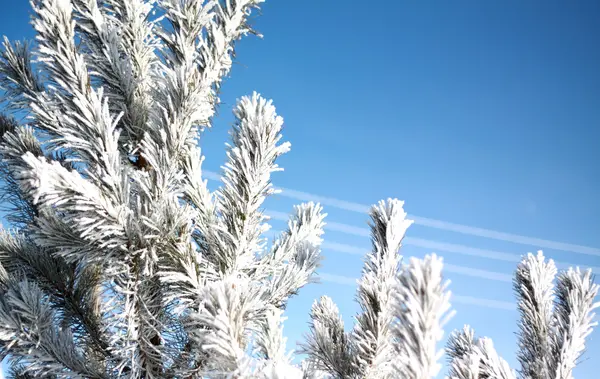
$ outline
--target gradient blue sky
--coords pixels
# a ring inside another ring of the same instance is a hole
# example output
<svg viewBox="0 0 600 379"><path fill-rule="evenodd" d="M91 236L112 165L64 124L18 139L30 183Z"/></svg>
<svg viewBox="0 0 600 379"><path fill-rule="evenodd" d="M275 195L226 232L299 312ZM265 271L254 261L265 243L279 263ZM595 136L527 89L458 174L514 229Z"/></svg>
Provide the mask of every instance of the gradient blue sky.
<svg viewBox="0 0 600 379"><path fill-rule="evenodd" d="M366 227L367 215L352 210L387 197L403 198L411 215L541 239L547 242L519 240L513 236L484 237L482 233L455 233L443 222L435 229L418 222L409 231L404 256L419 256L434 251L444 256L449 268L447 276L456 295L501 301L500 307L513 300L510 278L518 255L541 248L558 261L587 266L600 266L600 202L597 197L600 181L600 3L596 1L444 1L416 2L387 0L374 2L306 0L302 2L268 0L254 23L265 39L248 38L239 45L237 63L224 86L219 119L202 140L207 170L218 171L225 158L224 145L232 118L230 110L236 99L255 90L272 99L286 121L285 138L292 142L292 152L280 160L286 171L273 176L275 185L354 203L340 208L332 200L326 208L332 228L327 234L322 273L344 277L350 285L328 281L307 287L289 304L287 330L290 349L307 329L307 316L312 300L326 293L338 303L348 325L355 312L353 279L359 277L362 261L359 253L371 247L361 228ZM446 330L471 323L479 334L493 338L500 353L515 367L516 311L455 302L456 315ZM12 39L32 38L26 2L6 1L0 17L0 32ZM600 331L593 334L576 377L591 378L599 365L588 358L600 357ZM299 200L279 195L268 202L269 211L286 212ZM273 220L274 229L281 230L285 222ZM587 246L561 246L551 241Z"/></svg>

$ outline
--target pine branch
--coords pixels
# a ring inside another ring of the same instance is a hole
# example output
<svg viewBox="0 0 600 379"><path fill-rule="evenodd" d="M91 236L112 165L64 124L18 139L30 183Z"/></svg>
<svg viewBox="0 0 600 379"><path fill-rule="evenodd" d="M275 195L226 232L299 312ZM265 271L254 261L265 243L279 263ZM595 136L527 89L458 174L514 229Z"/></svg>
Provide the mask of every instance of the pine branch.
<svg viewBox="0 0 600 379"><path fill-rule="evenodd" d="M132 0L109 0L100 5L96 0L74 0L76 13L77 29L80 33L86 49L85 57L95 79L106 89L106 94L110 100L111 109L116 113L124 113L118 127L125 130L122 140L126 152L131 153L143 137L152 103L150 93L153 89L152 79L157 75L158 61L154 53L158 45L158 41L154 33L155 22L148 20L154 9L154 1Z"/></svg>
<svg viewBox="0 0 600 379"><path fill-rule="evenodd" d="M256 316L265 305L260 300L260 290L249 285L243 280L230 279L223 280L207 286L198 311L191 315L191 322L189 326L191 337L209 357L203 370L209 376L213 373L230 373L234 375L243 373L250 369L252 363L246 355L245 350L250 331L259 325Z"/></svg>
<svg viewBox="0 0 600 379"><path fill-rule="evenodd" d="M14 111L28 109L32 99L36 98L37 94L44 90L43 84L33 68L30 46L28 42L16 42L12 43L5 37L2 45L3 49L0 55L0 88L4 93L0 100L6 103L6 109Z"/></svg>
<svg viewBox="0 0 600 379"><path fill-rule="evenodd" d="M9 361L10 369L8 370L9 374L7 377L13 379L57 379L57 375L39 375L35 376L29 373L27 366L21 364L15 360Z"/></svg>
<svg viewBox="0 0 600 379"><path fill-rule="evenodd" d="M211 247L210 235L213 228L218 226L214 197L208 189L207 180L202 177L202 165L205 159L199 148L190 149L190 153L184 164L183 171L185 173L183 187L183 194L188 204L192 205L197 213L195 220L195 229L200 233L201 249L208 251Z"/></svg>
<svg viewBox="0 0 600 379"><path fill-rule="evenodd" d="M461 331L453 333L450 338L447 346L450 362L449 379L512 379L516 378L515 373L511 370L506 361L499 357L493 345L492 341L488 338L481 338L475 339L473 330L467 326Z"/></svg>
<svg viewBox="0 0 600 379"><path fill-rule="evenodd" d="M213 110L207 95L212 84L206 81L199 70L196 62L197 52L192 47L201 36L203 27L210 4L201 7L200 2L160 2L166 11L166 17L173 26L173 34L162 33L163 40L168 42L170 36L176 36L183 45L183 49L178 51L188 54L187 58L175 62L173 66L165 65L163 69L165 73L162 91L158 91L161 106L159 116L154 118L156 126L150 128L150 132L141 144L139 161L144 160L151 169L150 176L167 177L169 173L159 171L167 168L178 169L180 163L187 163L198 158L192 155L195 151L196 132L195 125L206 121ZM161 273L163 280L173 283L183 276L172 274L176 271L169 267L179 267L189 274L185 276L186 288L183 304L192 299L199 286L199 273L206 274L212 270L212 265L200 264L190 248L180 249L184 253L163 266ZM227 235L224 225L216 220L210 208L199 208L197 224L201 239L200 250L207 246L218 245L223 239L222 235ZM183 172L196 184L201 181L200 173L189 171L197 165L183 165ZM188 194L198 193L196 189L191 190L187 184ZM152 158L165 156L164 163ZM206 196L200 194L204 198L195 196L195 200L206 200ZM241 20L245 19L246 13L240 14ZM177 184L177 180L164 181ZM215 249L204 249L204 253L211 251Z"/></svg>
<svg viewBox="0 0 600 379"><path fill-rule="evenodd" d="M480 369L481 357L476 351L479 340L475 340L473 329L469 326L465 325L462 330L453 332L450 336L447 343L446 352L448 356L449 370L448 378L452 379L480 379Z"/></svg>
<svg viewBox="0 0 600 379"><path fill-rule="evenodd" d="M552 363L550 340L552 331L553 307L554 292L553 287L553 281L556 274L556 268L552 259L546 262L543 254L540 250L536 256L530 254L518 265L514 281L514 289L517 295L519 312L521 316L519 324L520 336L518 358L521 365L521 373L524 377L534 379L545 379L551 377L550 370Z"/></svg>
<svg viewBox="0 0 600 379"><path fill-rule="evenodd" d="M214 85L216 91L218 91L222 77L228 74L232 64L232 58L235 54L234 46L234 42L244 36L251 33L257 34L251 28L247 21L247 16L253 8L257 8L265 0L226 0L216 2L216 14L215 21L207 31L206 44L201 45L201 50L200 65L202 68L203 76Z"/></svg>
<svg viewBox="0 0 600 379"><path fill-rule="evenodd" d="M39 58L51 78L51 84L41 100L32 104L35 118L42 127L59 137L52 140L55 149L65 148L76 153L77 157L85 162L89 177L118 200L124 200L121 161L118 144L119 134L116 128L121 115L112 116L108 104L108 99L104 96L103 89L96 90L92 88L87 66L84 57L78 50L75 44L75 22L73 18L74 10L71 1L61 0L50 0L46 1L32 0L35 16L32 24L37 33L37 39L39 46Z"/></svg>
<svg viewBox="0 0 600 379"><path fill-rule="evenodd" d="M476 349L476 354L479 355L480 361L480 375L484 378L512 379L516 377L514 371L510 369L510 368L506 361L499 357L494 347L491 339L487 338L481 338Z"/></svg>
<svg viewBox="0 0 600 379"><path fill-rule="evenodd" d="M31 192L33 199L33 203L62 213L62 221L78 234L83 239L103 250L95 251L99 256L94 257L77 255L73 257L65 256L68 260L72 258L77 260L85 258L90 260L94 258L104 260L121 255L127 243L127 218L130 212L125 205L110 197L111 193L106 193L84 178L77 172L69 171L56 162L47 162L45 158L35 158L32 153L28 153L22 157L31 170L20 173L18 178L24 191ZM38 238L37 242L44 246L44 240ZM39 228L44 228L47 224L41 223Z"/></svg>
<svg viewBox="0 0 600 379"><path fill-rule="evenodd" d="M167 58L166 61L173 67L185 67L191 70L195 64L196 66L199 55L199 50L202 45L206 43L205 38L205 34L211 23L214 23L215 13L216 1L212 0L199 1L179 0L162 0L159 4L161 8L165 11L165 18L169 21L170 30L163 28L159 31L159 35L164 44L165 49L163 51Z"/></svg>
<svg viewBox="0 0 600 379"><path fill-rule="evenodd" d="M1 100L5 102L5 110L10 111L25 111L30 114L33 126L44 132L52 138L60 138L57 132L61 127L60 113L64 110L56 100L47 93L46 83L42 82L41 74L36 73L37 66L34 70L32 52L28 42L16 42L12 43L5 38L3 44L3 50L0 56L0 89L4 90L4 94Z"/></svg>
<svg viewBox="0 0 600 379"><path fill-rule="evenodd" d="M37 157L45 156L47 161L54 162L68 170L74 170L73 165L60 152L55 154L45 152L33 129L29 126L20 127L14 119L0 115L0 126L5 131L0 137L0 170L4 175L5 186L0 196L8 202L8 219L14 226L23 227L30 227L36 224L40 215L40 208L35 202L30 192L24 191L28 184L23 181L24 173L31 169L22 156L30 154Z"/></svg>
<svg viewBox="0 0 600 379"><path fill-rule="evenodd" d="M305 359L301 365L301 369L303 373L302 379L326 379L330 376L325 372L319 369L319 365L309 359Z"/></svg>
<svg viewBox="0 0 600 379"><path fill-rule="evenodd" d="M154 112L155 124L154 140L159 141L159 131L165 133L163 137L172 155L176 157L180 155L185 162L186 149L193 149L197 143L199 127L208 126L208 121L214 110L214 105L210 96L210 90L212 83L204 78L198 66L198 50L208 26L214 19L214 1L163 0L158 3L164 11L166 20L170 23L171 31L164 28L159 29L158 34L166 48L161 51L166 59L162 69L165 74L160 82L158 97L159 112Z"/></svg>
<svg viewBox="0 0 600 379"><path fill-rule="evenodd" d="M215 265L225 274L240 270L247 270L254 267L256 254L264 247L264 239L260 236L270 228L265 222L266 218L260 209L267 196L275 193L270 181L271 172L282 171L275 162L278 157L289 150L289 143L280 144L283 119L277 115L273 104L254 93L252 97L244 97L239 101L234 113L236 120L231 136L232 142L228 149L228 161L224 168L223 187L218 193L217 209L229 234L222 237L221 245L215 248Z"/></svg>
<svg viewBox="0 0 600 379"><path fill-rule="evenodd" d="M0 114L0 171L4 183L0 190L0 202L6 204L4 209L7 214L7 220L17 227L25 227L34 221L38 214L38 210L28 195L22 191L17 178L18 173L28 168L22 159L22 155L28 152L38 156L43 155L42 149L31 128L19 128L18 123L12 118Z"/></svg>
<svg viewBox="0 0 600 379"><path fill-rule="evenodd" d="M474 331L469 325L465 325L462 330L454 331L450 336L447 343L446 352L448 356L450 363L454 359L463 357L472 353L475 348L477 342L474 336Z"/></svg>
<svg viewBox="0 0 600 379"><path fill-rule="evenodd" d="M287 358L285 351L286 343L286 339L283 335L283 322L286 318L283 315L283 311L276 308L269 308L266 313L266 322L261 327L261 331L258 335L256 346L257 353L265 359L279 360Z"/></svg>
<svg viewBox="0 0 600 379"><path fill-rule="evenodd" d="M443 327L455 312L450 312L450 293L447 289L449 282L444 283L442 276L442 259L433 254L421 260L412 258L409 265L404 271L400 278L398 289L398 300L396 312L398 316L398 322L392 330L398 341L397 345L398 357L398 375L418 379L424 379L436 377L441 367L438 362L444 352L437 349L437 343L443 338Z"/></svg>
<svg viewBox="0 0 600 379"><path fill-rule="evenodd" d="M297 293L299 289L310 282L315 271L318 267L321 259L320 252L324 224L323 220L326 216L319 204L307 203L295 207L295 212L288 222L288 228L278 237L269 253L260 259L257 269L251 275L261 282L266 279L265 285L269 288L267 292L269 297L267 301L277 307L284 307L288 298Z"/></svg>
<svg viewBox="0 0 600 379"><path fill-rule="evenodd" d="M306 336L306 342L300 346L299 352L308 355L310 361L315 364L317 369L324 371L336 378L351 378L358 374L357 370L352 364L353 349L350 341L344 329L344 324L341 318L337 307L329 297L323 296L320 300L314 302L311 311L310 334Z"/></svg>
<svg viewBox="0 0 600 379"><path fill-rule="evenodd" d="M467 354L467 355L454 359L451 363L450 372L447 378L452 379L479 379L487 377L481 371L480 367L481 357L477 354Z"/></svg>
<svg viewBox="0 0 600 379"><path fill-rule="evenodd" d="M185 161L186 154L197 144L198 132L205 127L210 127L210 118L214 115L217 99L214 89L222 79L230 70L234 45L237 40L251 31L247 23L247 18L252 8L256 8L264 0L225 0L225 7L218 1L163 0L159 3L172 30L160 29L159 35L165 47L163 54L167 63L162 66L164 73L158 93L159 110L155 113L154 142L160 141L159 132L163 134L167 148L174 157L181 156L181 160Z"/></svg>
<svg viewBox="0 0 600 379"><path fill-rule="evenodd" d="M27 364L27 370L38 375L65 374L65 369L69 376L75 378L102 378L106 377L97 362L81 355L70 332L55 325L56 316L41 290L35 285L26 281L10 283L0 302L0 321L2 325L0 329L0 340L4 343L8 343L8 352L20 358L21 362Z"/></svg>
<svg viewBox="0 0 600 379"><path fill-rule="evenodd" d="M194 301L204 281L203 273L207 273L206 266L200 262L192 242L194 212L191 207L181 203L182 192L180 183L184 180L178 167L164 149L157 146L150 148L143 146L144 151L150 154L149 164L157 168L145 173L138 171L133 173L132 178L139 194L138 200L142 206L138 208L139 223L137 233L140 237L133 246L142 253L130 262L133 266L133 274L142 282L143 288L148 288L144 295L130 300L139 303L135 308L137 312L141 312L146 316L139 316L141 325L149 332L142 334L142 345L147 345L144 354L148 356L145 364L156 366L154 376L162 376L159 369L165 354L162 315L164 306L176 300L182 308ZM185 277L185 282L180 280ZM161 282L167 286L160 285Z"/></svg>
<svg viewBox="0 0 600 379"><path fill-rule="evenodd" d="M362 276L358 284L358 301L363 312L356 317L356 325L353 332L353 342L357 349L356 361L362 376L367 377L375 376L383 378L392 375L392 356L394 352L393 343L392 324L395 319L395 302L394 295L399 277L401 257L398 253L407 228L411 225L412 221L406 219L406 214L403 209L403 202L390 199L386 202L382 202L371 208L371 238L373 246L372 252L367 255Z"/></svg>
<svg viewBox="0 0 600 379"><path fill-rule="evenodd" d="M193 231L192 237L196 246L197 253L204 259L199 259L195 253L185 260L193 264L196 268L205 272L209 271L216 272L215 261L206 258L211 256L212 252L222 244L221 240L222 236L227 235L226 226L222 223L217 214L217 205L214 195L208 190L207 181L202 176L202 164L204 159L199 148L192 148L184 164L183 171L185 174L183 184L183 197L193 208ZM192 275L189 279L192 283L193 287L197 287L198 280L194 278L197 275Z"/></svg>
<svg viewBox="0 0 600 379"><path fill-rule="evenodd" d="M60 311L65 324L73 330L78 338L86 341L95 352L103 357L108 355L107 348L108 346L101 328L100 313L98 306L97 290L100 285L97 268L91 267L79 272L74 264L69 265L61 259L53 255L46 249L41 249L34 245L21 234L10 234L4 231L0 236L0 263L12 277L18 277L25 276L28 280L37 285L46 293L51 295L51 306Z"/></svg>
<svg viewBox="0 0 600 379"><path fill-rule="evenodd" d="M557 379L573 379L572 371L585 348L585 339L591 334L593 327L597 325L593 320L595 316L594 310L600 306L600 302L594 302L600 287L594 283L592 274L590 270L582 272L578 268L574 269L570 268L569 270L560 274L557 281L555 305L555 331L552 341L552 362L551 375Z"/></svg>

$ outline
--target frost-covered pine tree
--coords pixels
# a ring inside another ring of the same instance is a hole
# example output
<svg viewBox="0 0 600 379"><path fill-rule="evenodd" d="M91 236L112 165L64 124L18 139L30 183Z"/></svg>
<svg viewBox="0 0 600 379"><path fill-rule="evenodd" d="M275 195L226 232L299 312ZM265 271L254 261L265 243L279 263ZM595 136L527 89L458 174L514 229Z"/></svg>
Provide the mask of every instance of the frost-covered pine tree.
<svg viewBox="0 0 600 379"><path fill-rule="evenodd" d="M392 199L371 208L373 250L367 256L357 298L362 310L348 333L332 300L324 297L313 305L309 337L302 348L308 357L300 366L293 365L283 334L283 313L288 298L313 279L319 262L325 214L317 203L297 205L285 231L269 244L264 235L269 227L261 205L275 191L269 175L278 170L277 158L289 150L289 144L280 142L283 121L271 103L255 93L238 101L220 189L210 192L202 175L203 156L197 145L202 131L210 126L217 107L220 84L231 68L235 41L252 32L248 18L263 0L33 0L33 25L37 35L35 45L5 41L0 58L0 82L8 114L0 117L0 170L3 179L2 204L8 206L7 218L13 228L0 233L0 358L9 360L15 378L316 378L432 378L439 372L443 326L451 314L447 286L442 277L442 260L435 255L403 264L398 252L408 225L402 202ZM593 300L598 290L588 275L572 270L560 277L554 308L549 280L554 276L553 265L539 266L530 258L519 268L523 345L520 357L525 377L535 378L529 373L558 373L550 378L568 378L592 325ZM495 353L489 340L475 340L470 329L453 337L452 368L454 377L490 378L513 374Z"/></svg>
<svg viewBox="0 0 600 379"><path fill-rule="evenodd" d="M72 378L197 378L205 376L302 377L301 369L291 366L282 331L282 315L287 299L312 279L319 260L324 215L319 205L308 203L296 207L286 230L268 247L263 236L269 227L261 210L265 198L275 192L270 181L271 173L279 170L275 160L289 150L289 144L281 142L282 121L271 102L256 94L240 99L234 110L235 117L221 189L210 193L201 172L203 158L197 142L203 129L209 127L216 108L220 84L231 68L235 41L252 32L247 19L262 0L33 0L33 25L37 34L35 46L5 40L0 62L0 80L8 110L27 116L22 123L6 115L0 119L4 204L11 205L7 216L15 228L0 235L0 336L2 359L7 355L19 377Z"/></svg>
<svg viewBox="0 0 600 379"><path fill-rule="evenodd" d="M327 296L313 304L310 331L303 349L315 370L334 378L371 379L397 378L426 379L436 377L440 368L438 362L441 352L435 348L443 334L442 327L451 315L446 286L442 281L440 260L434 254L422 260L412 259L408 265L402 265L398 253L403 235L410 223L405 218L400 202L394 201L373 208L371 226L373 250L367 257L362 277L358 284L358 301L363 311L356 318L354 329L347 331L335 305ZM594 302L600 287L595 284L590 270L584 272L572 268L560 274L553 285L557 271L554 262L546 259L541 251L536 255L528 254L517 267L514 284L520 314L518 359L522 367L518 376L498 354L489 338L475 338L473 330L468 326L450 335L446 350L449 360L449 379L573 379L572 372L585 348L585 340L596 326L594 309L600 307L600 303Z"/></svg>
<svg viewBox="0 0 600 379"><path fill-rule="evenodd" d="M543 254L540 250L537 255L528 254L518 266L514 279L514 289L517 297L520 316L519 325L518 358L520 369L517 375L495 351L492 341L488 338L476 338L472 329L468 326L452 335L448 343L448 353L450 360L450 379L467 379L490 378L506 379L518 377L524 379L573 379L572 372L585 348L585 340L597 324L594 320L594 310L600 306L599 302L594 302L600 287L595 284L590 270L583 272L578 268L571 268L556 277L557 271L554 260L546 260Z"/></svg>
<svg viewBox="0 0 600 379"><path fill-rule="evenodd" d="M429 379L437 376L441 367L439 361L444 351L437 347L443 336L443 326L453 314L450 310L448 283L442 279L442 260L435 255L427 256L422 260L412 258L407 266L402 264L399 252L406 230L413 223L406 218L402 202L395 200L380 203L371 209L371 229L372 251L366 257L362 276L358 283L357 301L362 309L351 332L346 330L337 308L330 298L325 296L314 303L312 309L310 331L301 351L308 355L307 359L317 371L334 378L362 379L373 378L381 379L392 378Z"/></svg>
<svg viewBox="0 0 600 379"><path fill-rule="evenodd" d="M402 265L399 256L400 243L410 222L406 220L401 201L389 201L371 209L373 252L367 255L362 277L358 283L358 301L362 309L352 330L347 332L336 306L329 297L323 297L312 305L310 332L303 349L313 367L329 377L337 378L368 379L398 378L425 379L436 377L441 366L437 363L442 353L435 346L443 337L442 327L452 314L448 300L450 294L442 280L440 259L433 255L421 260L411 259L409 265ZM514 284L520 314L518 359L522 367L517 375L497 353L490 338L475 338L473 330L468 326L450 335L446 350L449 360L449 379L573 379L572 372L585 348L585 340L596 326L594 310L600 306L600 302L594 302L600 288L594 281L590 270L583 272L578 268L565 271L555 278L557 272L554 261L545 259L541 251L536 255L528 254L517 267Z"/></svg>

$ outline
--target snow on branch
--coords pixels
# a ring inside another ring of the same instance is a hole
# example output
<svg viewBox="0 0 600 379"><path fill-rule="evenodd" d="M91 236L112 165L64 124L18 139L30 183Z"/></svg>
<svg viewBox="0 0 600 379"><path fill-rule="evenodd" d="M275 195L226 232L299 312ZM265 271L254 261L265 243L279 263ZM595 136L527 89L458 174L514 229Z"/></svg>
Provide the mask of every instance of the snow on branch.
<svg viewBox="0 0 600 379"><path fill-rule="evenodd" d="M227 150L228 161L223 168L223 186L218 193L218 211L229 234L225 244L217 249L216 265L223 272L252 268L257 255L263 248L265 242L261 235L270 229L261 208L267 196L276 193L270 181L272 172L281 171L275 160L290 149L290 143L279 143L282 137L281 132L284 120L277 114L272 102L255 93L250 97L243 97L238 103L234 111L236 119L231 136L232 141Z"/></svg>
<svg viewBox="0 0 600 379"><path fill-rule="evenodd" d="M403 202L395 199L388 199L387 202L381 201L371 209L371 238L373 249L366 257L362 276L358 283L358 293L357 298L363 312L356 317L356 325L353 332L353 341L357 350L355 358L360 371L366 377L373 375L388 376L393 372L392 359L394 352L393 343L392 324L396 317L394 293L397 289L398 276L401 269L401 258L399 251L406 231L413 221L406 219L406 213L403 208Z"/></svg>
<svg viewBox="0 0 600 379"><path fill-rule="evenodd" d="M35 14L33 25L37 33L39 60L48 71L51 81L47 91L42 95L44 98L32 104L36 121L57 136L52 142L56 145L56 149L66 149L74 152L85 163L90 174L99 184L106 185L108 190L112 191L114 196L122 196L121 179L122 169L118 143L119 133L116 127L121 116L111 114L108 103L102 88L95 90L92 85L84 55L79 52L76 46L75 22L73 18L74 9L70 0L55 0L41 1L36 0L32 1Z"/></svg>
<svg viewBox="0 0 600 379"><path fill-rule="evenodd" d="M40 375L62 375L66 374L74 378L102 378L106 377L99 363L81 354L81 350L75 344L73 336L68 329L64 329L55 324L56 314L40 289L33 283L26 281L10 282L0 298L0 322L4 326L0 331L0 340L4 345L7 353L19 358L23 364L27 364L27 369Z"/></svg>
<svg viewBox="0 0 600 379"><path fill-rule="evenodd" d="M541 251L536 255L530 254L519 264L515 274L514 287L518 300L518 308L521 316L519 324L520 336L518 358L525 376L532 379L544 379L550 377L551 351L551 332L552 334L554 289L553 282L557 271L553 260L546 261Z"/></svg>
<svg viewBox="0 0 600 379"><path fill-rule="evenodd" d="M310 316L311 320L309 325L310 331L306 338L306 342L303 343L299 352L307 354L310 362L314 363L317 369L340 378L353 377L356 373L356 369L353 365L351 342L348 335L345 331L343 322L339 312L338 308L329 297L323 296L319 300L314 302L312 308Z"/></svg>
<svg viewBox="0 0 600 379"><path fill-rule="evenodd" d="M279 307L283 306L288 298L297 292L300 288L309 283L321 259L320 252L325 216L320 205L312 203L307 203L295 207L295 212L288 222L288 228L276 239L270 252L261 259L256 272L257 281L264 277L268 278L268 287L269 303Z"/></svg>
<svg viewBox="0 0 600 379"><path fill-rule="evenodd" d="M399 363L398 368L400 375L413 378L424 379L436 377L441 367L438 362L444 350L438 350L437 345L443 337L443 327L455 312L450 312L450 293L447 289L449 282L444 282L442 275L443 260L434 254L426 256L422 261L411 257L410 264L404 270L400 278L398 289L398 299L396 312L398 316L398 322L392 330L399 342L397 346L398 358Z"/></svg>
<svg viewBox="0 0 600 379"><path fill-rule="evenodd" d="M16 111L29 108L29 103L40 92L44 90L43 86L39 77L33 67L30 44L26 42L16 42L12 43L5 37L2 45L3 49L0 55L0 89L4 91L3 95L0 97L0 101L5 102L8 110Z"/></svg>
<svg viewBox="0 0 600 379"><path fill-rule="evenodd" d="M234 54L234 42L238 40L245 35L253 32L247 20L251 10L257 8L265 0L225 0L223 1L216 1L215 20L210 26L207 31L206 44L201 44L201 56L200 63L204 78L211 83L218 89L222 77L228 74L232 64L232 57Z"/></svg>
<svg viewBox="0 0 600 379"><path fill-rule="evenodd" d="M4 209L7 215L7 220L16 225L24 227L32 223L38 214L38 208L32 203L32 198L29 193L23 191L17 178L21 172L30 169L21 156L28 152L36 156L40 156L44 155L41 144L36 137L31 127L20 127L15 119L0 115L0 174L2 174L4 184L0 189L0 202L5 203Z"/></svg>
<svg viewBox="0 0 600 379"><path fill-rule="evenodd" d="M283 323L286 319L283 315L283 311L273 307L266 310L265 322L262 324L261 331L258 336L256 346L257 351L263 358L268 359L276 360L276 361L289 359L285 351L287 339L283 335Z"/></svg>
<svg viewBox="0 0 600 379"><path fill-rule="evenodd" d="M494 347L491 339L483 337L471 342L472 344L468 349L451 353L452 359L450 363L450 370L449 379L475 379L484 378L507 379L515 379L516 375L510 368L506 361L499 357ZM452 344L468 347L461 343L453 342L451 337L450 348L452 350ZM454 335L453 338L464 338L464 336Z"/></svg>
<svg viewBox="0 0 600 379"><path fill-rule="evenodd" d="M594 310L600 306L600 302L594 302L600 287L594 283L591 271L582 272L579 268L570 268L558 275L555 287L553 284L557 271L553 260L546 260L541 250L537 255L529 254L523 258L515 273L514 287L519 303L520 318L519 323L520 336L518 358L521 365L519 373L521 377L532 378L573 379L572 371L585 348L585 340L597 324L593 320L595 316ZM506 378L515 378L515 374L497 354L490 339L486 338L474 339L472 330L466 327L463 331L452 335L448 344L448 351L451 367L450 378L476 378L483 377Z"/></svg>
<svg viewBox="0 0 600 379"><path fill-rule="evenodd" d="M159 91L159 109L155 116L157 129L165 132L165 140L171 151L180 151L195 146L198 136L198 131L210 126L210 119L213 115L218 101L215 90L223 78L230 71L235 42L252 30L246 22L251 10L264 0L191 1L187 0L163 0L158 3L164 11L166 20L170 23L170 28L160 28L158 34L166 47L163 51L167 63L162 66L163 74Z"/></svg>
<svg viewBox="0 0 600 379"><path fill-rule="evenodd" d="M600 302L594 301L598 294L599 286L594 282L591 269L583 272L578 268L570 268L565 272L560 273L557 280L555 306L555 333L552 340L553 360L552 373L556 379L573 379L572 371L585 348L585 340L591 333L597 322L593 321L595 316L594 310L600 307Z"/></svg>
<svg viewBox="0 0 600 379"><path fill-rule="evenodd" d="M63 212L63 222L67 224L78 233L81 238L94 242L98 248L107 250L97 252L104 260L108 251L112 251L113 256L123 249L127 243L126 232L127 218L129 214L128 208L121 202L117 202L106 193L74 171L69 171L57 162L47 162L45 158L36 158L29 152L23 156L23 160L30 166L30 170L19 174L18 178L21 182L24 190L31 193L35 204L40 204L48 210L52 209Z"/></svg>
<svg viewBox="0 0 600 379"><path fill-rule="evenodd" d="M74 0L74 6L77 31L83 36L82 40L85 51L84 57L90 69L91 78L98 81L105 89L105 94L110 100L111 109L116 113L124 113L119 125L125 129L124 141L126 152L132 152L143 136L150 111L152 99L150 92L153 87L152 82L158 68L158 61L153 51L158 47L158 41L154 33L155 23L148 18L154 9L154 4L143 0L123 1L112 0L100 3L95 0Z"/></svg>
<svg viewBox="0 0 600 379"><path fill-rule="evenodd" d="M250 286L247 282L233 278L210 284L205 288L199 310L191 315L191 337L202 350L208 354L209 359L203 369L206 372L213 372L243 373L250 368L251 362L245 351L250 334L250 330L257 327L256 318L261 309L260 295L257 288Z"/></svg>

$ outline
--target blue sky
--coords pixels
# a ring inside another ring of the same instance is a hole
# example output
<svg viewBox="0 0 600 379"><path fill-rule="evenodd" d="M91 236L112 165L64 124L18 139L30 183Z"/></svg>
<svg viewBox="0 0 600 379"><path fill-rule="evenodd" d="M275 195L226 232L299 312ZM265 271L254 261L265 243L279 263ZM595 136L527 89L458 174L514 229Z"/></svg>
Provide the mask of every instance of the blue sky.
<svg viewBox="0 0 600 379"><path fill-rule="evenodd" d="M307 329L307 316L312 300L326 293L337 302L348 325L356 311L352 281L359 276L362 263L359 253L371 247L363 234L368 216L358 211L382 198L395 197L406 200L406 210L420 219L409 231L403 254L420 256L433 251L445 257L452 291L460 296L454 305L458 312L447 328L447 332L469 322L479 334L493 338L500 353L515 367L516 312L502 308L513 299L510 278L519 255L541 248L556 261L600 268L600 202L597 198L600 181L600 60L600 3L593 1L447 1L417 2L385 0L376 2L307 0L299 2L269 0L254 23L265 39L248 38L239 45L237 62L223 89L223 106L214 127L202 139L207 169L217 172L225 157L224 145L232 119L231 108L237 98L255 90L272 99L286 122L284 137L292 143L292 151L280 161L286 172L274 174L275 185L332 199L326 205L330 224L321 272L341 283L329 281L307 287L290 303L286 328L291 348ZM32 38L25 2L9 2L0 15L0 32L12 39ZM588 358L600 355L600 331L593 333L576 377L593 377L592 369L600 367ZM268 211L289 212L303 195L289 191L268 201ZM472 298L494 300L487 306L468 304ZM502 235L454 226L450 223L509 234ZM275 218L273 228L280 231L285 223Z"/></svg>

